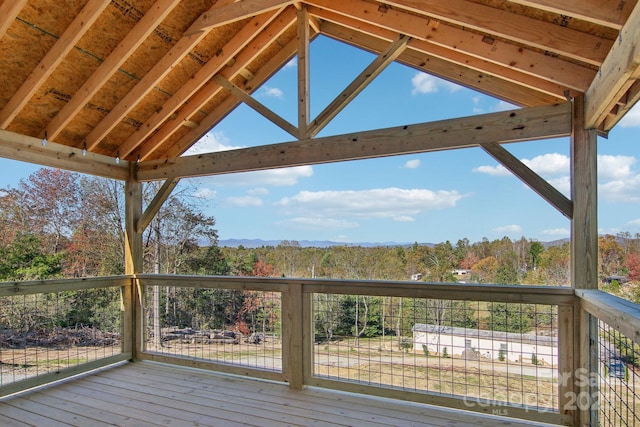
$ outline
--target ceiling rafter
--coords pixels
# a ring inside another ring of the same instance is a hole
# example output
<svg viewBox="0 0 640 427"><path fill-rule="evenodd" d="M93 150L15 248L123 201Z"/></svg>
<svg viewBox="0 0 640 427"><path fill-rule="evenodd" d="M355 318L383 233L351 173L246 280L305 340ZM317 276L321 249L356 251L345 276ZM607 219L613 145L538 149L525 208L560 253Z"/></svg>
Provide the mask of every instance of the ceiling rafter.
<svg viewBox="0 0 640 427"><path fill-rule="evenodd" d="M518 45L487 37L438 22L431 22L425 18L394 10L381 12L370 3L358 0L347 4L328 0L309 0L312 4L318 7L309 11L323 19L333 20L339 23L342 19L351 17L367 25L371 24L455 51L463 52L469 55L520 71L567 87L582 92L588 87L596 71L588 67L556 58ZM328 11L338 14L332 15Z"/></svg>
<svg viewBox="0 0 640 427"><path fill-rule="evenodd" d="M397 8L401 8L427 17L441 20L531 46L596 66L601 64L614 41L589 34L556 24L539 20L507 11L465 0L448 0L444 2L436 0L380 0L385 4Z"/></svg>
<svg viewBox="0 0 640 427"><path fill-rule="evenodd" d="M8 29L15 20L15 19L19 13L26 4L28 0L15 0L13 1L4 1L0 6L0 39L4 36Z"/></svg>
<svg viewBox="0 0 640 427"><path fill-rule="evenodd" d="M598 73L585 94L585 125L589 128L595 128L603 123L616 104L625 98L626 94L640 77L640 49L638 43L640 39L640 3L635 8L621 30L618 43L614 44L609 54L603 63ZM623 116L618 116L618 120L611 120L606 124L611 127Z"/></svg>
<svg viewBox="0 0 640 427"><path fill-rule="evenodd" d="M567 96L571 97L578 93L573 93L564 86L526 74L520 72L511 68L476 58L460 52L448 49L417 39L411 39L409 43L409 50L415 50L426 54L428 60L424 68L428 71L434 62L440 63L443 61L455 63L463 69L477 70L484 74L488 74L501 80L505 80L525 87L537 92L541 92L553 96L545 98L550 99L554 98L560 101L566 100ZM345 18L341 20L343 26L348 26L348 30L340 25L326 20L323 24L323 32L343 40L354 39L363 39L367 38L361 32L374 35L385 40L392 40L397 34L390 30L378 28L352 19ZM530 106L539 105L538 97L531 97L529 92L525 97L514 97L508 98L509 101L521 106ZM460 80L459 75L465 75L469 73L458 73L451 67L447 67L452 70L449 74L440 72L440 76L463 85L468 85L468 81L464 79ZM431 57L437 57L440 61L432 61ZM477 81L478 74L476 72L473 80Z"/></svg>
<svg viewBox="0 0 640 427"><path fill-rule="evenodd" d="M9 101L0 113L0 128L7 128L11 122L20 112L47 78L53 73L58 65L63 61L67 54L90 28L104 10L110 4L110 0L97 0L88 2L51 48L47 52L44 57Z"/></svg>
<svg viewBox="0 0 640 427"><path fill-rule="evenodd" d="M94 128L86 137L88 150L94 150L109 133L114 128L122 121L127 114L141 102L144 98L173 68L178 63L205 37L207 32L202 31L190 36L183 36L142 78ZM221 7L223 7L234 0L221 0L212 7L208 12L210 13Z"/></svg>
<svg viewBox="0 0 640 427"><path fill-rule="evenodd" d="M201 32L210 30L214 28L270 11L284 8L286 6L293 4L296 0L243 0L238 2L234 2L215 9L201 15L185 33L186 37Z"/></svg>
<svg viewBox="0 0 640 427"><path fill-rule="evenodd" d="M195 141L197 141L232 111L241 101L232 96L228 96L225 100L220 103L214 110L209 112L206 116L198 121L198 125L193 128L186 134L166 148L162 153L161 158L173 158L182 155L190 146ZM297 48L297 40L293 39L266 63L261 68L255 75L253 79L242 87L247 93L251 93L289 61L296 54Z"/></svg>
<svg viewBox="0 0 640 427"><path fill-rule="evenodd" d="M221 70L244 46L247 42L253 39L280 13L282 9L274 9L259 15L253 18L238 32L237 36L231 39L222 49L220 54L211 58L183 85L150 117L118 147L121 157L126 158L158 127L164 122L182 105L201 88L210 78Z"/></svg>
<svg viewBox="0 0 640 427"><path fill-rule="evenodd" d="M536 107L419 124L373 130L320 138L308 139L285 143L273 144L172 159L143 162L138 165L137 177L142 181L165 179L169 177L190 177L252 171L274 168L319 164L333 162L472 147L485 143L503 143L566 136L571 133L571 104L567 102L561 105Z"/></svg>
<svg viewBox="0 0 640 427"><path fill-rule="evenodd" d="M51 139L56 138L64 128L75 116L94 96L138 47L146 40L153 31L179 3L179 0L158 0L144 15L136 25L116 47L112 52L100 65L70 100L49 123L46 130Z"/></svg>
<svg viewBox="0 0 640 427"><path fill-rule="evenodd" d="M359 74L320 114L314 119L308 128L305 137L310 138L316 135L341 111L360 93L391 63L405 50L410 39L411 38L401 35Z"/></svg>
<svg viewBox="0 0 640 427"><path fill-rule="evenodd" d="M622 23L627 19L634 7L635 1L617 1L617 14L610 13L611 0L582 0L578 1L574 0L508 0L509 3L518 4L565 16L582 20L618 30L622 28Z"/></svg>
<svg viewBox="0 0 640 427"><path fill-rule="evenodd" d="M215 80L211 80L190 98L188 103L182 106L171 119L166 121L162 126L141 145L138 151L141 160L146 160L151 154L160 150L165 142L180 128L188 122L200 122L200 120L191 120L194 114L200 115L199 110L212 98L223 89ZM296 8L287 8L257 37L251 41L235 58L235 63L221 70L219 74L228 80L232 80L250 63L269 46L271 40L277 40L279 36L294 24L296 19Z"/></svg>

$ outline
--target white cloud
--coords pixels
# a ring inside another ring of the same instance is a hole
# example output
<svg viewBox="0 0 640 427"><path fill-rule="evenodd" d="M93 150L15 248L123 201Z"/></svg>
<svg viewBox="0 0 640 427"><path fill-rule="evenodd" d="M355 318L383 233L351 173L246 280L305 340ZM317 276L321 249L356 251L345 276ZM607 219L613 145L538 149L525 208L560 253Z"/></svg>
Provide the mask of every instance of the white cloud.
<svg viewBox="0 0 640 427"><path fill-rule="evenodd" d="M507 176L511 175L510 171L509 171L501 165L493 166L484 165L475 168L471 171L486 174L493 176Z"/></svg>
<svg viewBox="0 0 640 427"><path fill-rule="evenodd" d="M405 168L414 169L419 167L421 163L422 162L418 159L411 159L413 160L408 160L404 165Z"/></svg>
<svg viewBox="0 0 640 427"><path fill-rule="evenodd" d="M284 67L285 69L290 68L297 66L297 56L295 57L293 57L290 61L286 63Z"/></svg>
<svg viewBox="0 0 640 427"><path fill-rule="evenodd" d="M619 127L620 126L624 128L635 127L640 127L640 103L637 103L623 118L619 123Z"/></svg>
<svg viewBox="0 0 640 427"><path fill-rule="evenodd" d="M266 86L263 86L260 90L259 96L260 95L274 98L281 99L285 96L282 90L278 88Z"/></svg>
<svg viewBox="0 0 640 427"><path fill-rule="evenodd" d="M228 187L231 186L246 186L250 187L261 186L291 186L297 184L301 178L309 177L313 175L313 168L310 166L299 166L295 167L231 174L202 178L216 185Z"/></svg>
<svg viewBox="0 0 640 427"><path fill-rule="evenodd" d="M636 225L640 226L640 218L638 219L632 220L627 222L627 223L625 224L630 225L636 226Z"/></svg>
<svg viewBox="0 0 640 427"><path fill-rule="evenodd" d="M636 175L625 179L614 180L598 186L599 193L603 199L616 202L640 202L640 175Z"/></svg>
<svg viewBox="0 0 640 427"><path fill-rule="evenodd" d="M210 131L183 154L183 156L195 155L237 149L244 147L229 145L229 140L222 132Z"/></svg>
<svg viewBox="0 0 640 427"><path fill-rule="evenodd" d="M514 110L512 109L517 109L518 107L512 104L505 101L500 100L498 103L491 107L491 111L496 112Z"/></svg>
<svg viewBox="0 0 640 427"><path fill-rule="evenodd" d="M512 224L513 225L509 225L497 227L492 230L497 233L513 234L518 233L522 233L522 227L518 225Z"/></svg>
<svg viewBox="0 0 640 427"><path fill-rule="evenodd" d="M224 202L228 206L238 207L257 206L262 206L264 202L260 198L249 196L241 196L237 197L227 197Z"/></svg>
<svg viewBox="0 0 640 427"><path fill-rule="evenodd" d="M537 156L530 160L528 159L522 159L522 162L537 173L543 176L547 176L568 174L570 169L570 160L568 156L557 153L549 153Z"/></svg>
<svg viewBox="0 0 640 427"><path fill-rule="evenodd" d="M428 210L454 207L463 196L456 191L433 191L425 189L412 189L385 188L359 191L322 191L316 192L302 191L291 197L283 198L275 204L284 209L287 213L302 216L332 218L352 218L359 219L408 217Z"/></svg>
<svg viewBox="0 0 640 427"><path fill-rule="evenodd" d="M415 222L415 220L413 217L407 216L400 216L393 218L394 221L399 222Z"/></svg>
<svg viewBox="0 0 640 427"><path fill-rule="evenodd" d="M203 188L199 188L194 194L194 197L206 200L210 200L215 198L216 196L216 191L205 187L201 187Z"/></svg>
<svg viewBox="0 0 640 427"><path fill-rule="evenodd" d="M568 237L570 234L570 230L566 228L556 228L552 229L547 229L542 231L542 234L545 235L555 237Z"/></svg>
<svg viewBox="0 0 640 427"><path fill-rule="evenodd" d="M627 177L631 175L631 167L636 161L635 157L618 155L614 156L610 155L598 155L598 174L600 178L619 179Z"/></svg>
<svg viewBox="0 0 640 427"><path fill-rule="evenodd" d="M263 196L269 194L269 190L263 187L261 187L257 188L251 189L247 191L247 194L254 196Z"/></svg>
<svg viewBox="0 0 640 427"><path fill-rule="evenodd" d="M422 72L419 72L415 74L411 80L412 88L412 95L435 93L442 88L446 88L450 92L454 92L462 88L455 84Z"/></svg>

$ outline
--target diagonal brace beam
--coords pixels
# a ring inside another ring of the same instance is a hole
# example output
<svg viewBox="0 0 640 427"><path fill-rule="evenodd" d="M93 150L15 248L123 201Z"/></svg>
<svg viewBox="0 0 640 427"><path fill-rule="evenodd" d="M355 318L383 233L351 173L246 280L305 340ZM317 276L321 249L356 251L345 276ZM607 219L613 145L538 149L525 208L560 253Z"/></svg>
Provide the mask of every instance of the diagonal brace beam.
<svg viewBox="0 0 640 427"><path fill-rule="evenodd" d="M573 219L573 202L561 193L554 187L519 160L499 144L494 142L481 144L481 148L515 175L534 191L548 202L567 218Z"/></svg>
<svg viewBox="0 0 640 427"><path fill-rule="evenodd" d="M147 208L136 223L136 233L142 233L152 220L179 182L181 178L168 178L163 184Z"/></svg>
<svg viewBox="0 0 640 427"><path fill-rule="evenodd" d="M307 131L306 137L311 138L315 136L341 111L360 93L391 63L406 49L407 45L411 38L401 34L397 40L396 40L383 52L346 88L319 114L309 127Z"/></svg>

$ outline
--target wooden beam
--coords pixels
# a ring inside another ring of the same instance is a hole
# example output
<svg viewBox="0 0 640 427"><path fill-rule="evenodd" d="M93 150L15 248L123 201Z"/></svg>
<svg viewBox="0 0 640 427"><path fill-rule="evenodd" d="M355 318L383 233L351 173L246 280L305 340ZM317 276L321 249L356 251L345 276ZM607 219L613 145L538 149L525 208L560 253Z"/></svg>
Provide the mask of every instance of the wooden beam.
<svg viewBox="0 0 640 427"><path fill-rule="evenodd" d="M179 0L158 0L145 14L142 18L93 73L71 99L48 124L46 130L50 139L55 139L64 128L74 117L94 96L130 56L149 36L155 29L180 2Z"/></svg>
<svg viewBox="0 0 640 427"><path fill-rule="evenodd" d="M456 63L452 63L451 58L443 59L442 54L434 55L430 52L444 49L435 45L427 43L421 40L412 39L409 43L409 47L397 58L398 62L458 84L462 85L523 107L527 107L566 102L563 92L565 88L518 72L508 68L474 58L466 54L450 52L456 56ZM370 51L377 52L381 51L388 43L387 39L396 34L388 30L382 30L379 34L384 40L332 22L324 21L322 27L323 34L338 40ZM526 83L522 83L523 77Z"/></svg>
<svg viewBox="0 0 640 427"><path fill-rule="evenodd" d="M28 0L5 0L0 6L0 39L3 37L8 29L15 20L18 14L23 8L26 4Z"/></svg>
<svg viewBox="0 0 640 427"><path fill-rule="evenodd" d="M125 250L125 274L134 275L143 272L143 247L142 234L135 230L142 214L142 183L135 178L135 167L133 163L130 168L130 177L125 184L125 234L124 238ZM137 354L143 350L144 330L144 289L134 277L132 287L125 299L126 305L125 324L128 329L124 331L126 335L124 337L127 347L131 349L133 359L137 359Z"/></svg>
<svg viewBox="0 0 640 427"><path fill-rule="evenodd" d="M298 11L297 28L297 35L298 47L297 51L298 59L297 67L298 75L298 126L299 138L303 138L307 133L307 128L310 115L310 108L309 61L309 49L310 37L309 14L306 5L305 5Z"/></svg>
<svg viewBox="0 0 640 427"><path fill-rule="evenodd" d="M127 180L129 176L129 169L128 162L124 161L117 163L114 158L89 152L83 155L82 150L48 141L46 146L42 146L42 139L32 137L0 129L0 157L46 166L77 172L121 180Z"/></svg>
<svg viewBox="0 0 640 427"><path fill-rule="evenodd" d="M481 144L481 147L490 155L516 176L534 191L548 202L567 218L571 219L573 215L573 205L571 201L545 180L497 143L493 142L491 143Z"/></svg>
<svg viewBox="0 0 640 427"><path fill-rule="evenodd" d="M316 117L307 130L306 137L310 138L316 135L341 111L359 94L391 63L405 50L410 39L411 38L401 35L384 51L357 77Z"/></svg>
<svg viewBox="0 0 640 427"><path fill-rule="evenodd" d="M382 2L395 8L408 10L422 15L476 30L494 37L507 39L559 55L597 66L601 64L614 41L579 31L553 23L518 14L506 10L488 6L466 0L448 0L444 2L436 0L382 0Z"/></svg>
<svg viewBox="0 0 640 427"><path fill-rule="evenodd" d="M179 177L174 179L167 179L152 200L144 212L137 221L136 228L136 233L143 233L146 228L150 223L164 203L168 198L179 182Z"/></svg>
<svg viewBox="0 0 640 427"><path fill-rule="evenodd" d="M47 52L44 57L9 101L0 113L0 128L5 129L20 112L48 77L54 72L56 68L65 58L67 54L90 28L104 10L110 4L110 0L98 0L88 2L51 48Z"/></svg>
<svg viewBox="0 0 640 427"><path fill-rule="evenodd" d="M124 159L130 154L151 134L179 108L187 102L196 92L202 88L211 77L217 73L238 53L242 50L247 43L258 35L282 10L277 9L262 14L253 18L223 47L220 54L211 58L186 82L148 119L118 147L120 154Z"/></svg>
<svg viewBox="0 0 640 427"><path fill-rule="evenodd" d="M502 143L565 136L570 134L570 103L560 105L537 107L434 122L354 133L336 136L296 141L164 160L139 163L138 178L144 181L162 179L169 177L190 177L241 172L343 161L471 147L490 142Z"/></svg>
<svg viewBox="0 0 640 427"><path fill-rule="evenodd" d="M222 90L222 87L213 80L209 80L197 93L192 96L188 103L184 105L152 135L142 145L138 151L143 161L147 159L153 155L157 157L161 153L169 148L164 146L167 140L179 129L188 123L199 123L201 119L200 109ZM228 80L235 78L244 68L247 64L251 63L254 59L271 46L272 40L275 40L294 24L296 19L296 12L294 8L287 8L257 37L250 41L244 49L236 56L233 64L223 68L219 74ZM253 76L252 82L261 81ZM267 65L271 64L275 60L271 58ZM281 54L276 54L275 61L279 58ZM271 70L271 66L268 66L264 69ZM194 130L197 126L189 126ZM195 140L203 135L199 135ZM278 63L279 66L285 65Z"/></svg>
<svg viewBox="0 0 640 427"><path fill-rule="evenodd" d="M198 124L176 142L165 148L165 150L159 158L172 158L180 156L191 146L201 138L213 127L228 115L241 102L233 96L229 96L204 118L200 118ZM297 49L297 40L295 38L286 45L264 65L260 69L251 82L246 83L243 88L246 92L251 93L255 90L274 73L291 60L295 54Z"/></svg>
<svg viewBox="0 0 640 427"><path fill-rule="evenodd" d="M585 110L585 128L597 128L601 125L616 103L623 97L625 93L640 77L640 46L638 42L640 38L640 4L636 4L635 8L624 25L619 36L619 42L615 43L601 67L599 72L585 94L586 103Z"/></svg>
<svg viewBox="0 0 640 427"><path fill-rule="evenodd" d="M282 8L294 3L294 0L244 0L232 3L218 8L214 11L210 11L200 16L185 33L185 36L190 36L199 32L203 32L224 25L267 12Z"/></svg>
<svg viewBox="0 0 640 427"><path fill-rule="evenodd" d="M640 80L636 80L627 91L623 97L625 102L619 102L615 109L615 113L613 111L605 117L605 120L602 126L604 130L610 130L633 108L640 99Z"/></svg>
<svg viewBox="0 0 640 427"><path fill-rule="evenodd" d="M622 27L622 23L626 20L636 3L635 1L587 0L508 0L508 3L518 4L543 10L549 12L582 20L618 30Z"/></svg>
<svg viewBox="0 0 640 427"><path fill-rule="evenodd" d="M581 300L581 304L585 311L605 322L612 328L620 332L635 343L640 345L640 309L637 304L608 293L595 289L576 289L575 293Z"/></svg>
<svg viewBox="0 0 640 427"><path fill-rule="evenodd" d="M256 100L240 88L231 82L221 76L218 75L213 78L215 82L227 90L237 98L252 108L257 112L275 124L295 138L298 138L298 129L290 123Z"/></svg>
<svg viewBox="0 0 640 427"><path fill-rule="evenodd" d="M309 3L318 7L311 12L324 19L336 19L338 23L342 20L352 18L361 21L366 27L370 24L437 45L452 51L462 52L477 58L515 69L521 72L562 85L569 89L573 89L582 92L589 86L596 72L592 68L550 56L536 50L525 48L518 44L506 42L500 39L484 36L444 23L396 10L379 11L376 4L358 0L350 2L334 2L330 0L310 0ZM329 12L333 12L341 17L331 18Z"/></svg>
<svg viewBox="0 0 640 427"><path fill-rule="evenodd" d="M174 66L178 63L206 36L207 32L199 32L194 35L182 37L142 78L118 103L103 120L99 122L93 130L86 137L88 150L94 150L106 135L107 136L136 105L172 70ZM207 13L212 13L218 8L233 1L234 0L222 0L214 5Z"/></svg>
<svg viewBox="0 0 640 427"><path fill-rule="evenodd" d="M595 129L585 129L584 112L584 98L579 97L573 100L573 115L571 141L571 170L572 196L574 207L574 215L571 224L572 287L582 289L598 289L598 238L597 215L597 134Z"/></svg>

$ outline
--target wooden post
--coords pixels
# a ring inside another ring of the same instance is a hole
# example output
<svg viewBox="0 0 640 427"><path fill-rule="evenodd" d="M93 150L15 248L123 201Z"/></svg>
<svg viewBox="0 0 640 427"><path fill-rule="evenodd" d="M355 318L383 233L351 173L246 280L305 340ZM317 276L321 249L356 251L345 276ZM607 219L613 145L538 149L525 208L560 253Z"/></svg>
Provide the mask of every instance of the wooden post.
<svg viewBox="0 0 640 427"><path fill-rule="evenodd" d="M571 141L571 188L573 204L573 217L571 225L571 266L572 286L577 289L598 289L597 273L598 259L597 208L597 129L585 129L585 101L583 97L576 97L573 102L573 115ZM598 391L595 385L583 378L578 378L576 374L590 375L592 370L598 367L596 354L597 346L597 336L593 335L596 319L584 312L576 298L574 313L574 327L576 339L573 347L576 354L574 358L573 384L576 402L585 402L577 398L586 395L591 396ZM579 407L575 412L575 425L593 425L592 412L588 407Z"/></svg>
<svg viewBox="0 0 640 427"><path fill-rule="evenodd" d="M299 138L305 138L307 133L307 129L309 121L310 107L309 96L310 92L309 85L309 42L310 38L309 15L308 10L304 4L298 12L297 23L298 59L298 126Z"/></svg>
<svg viewBox="0 0 640 427"><path fill-rule="evenodd" d="M302 288L302 284L298 283L290 283L287 291L282 293L282 344L283 374L288 381L291 389L301 390L304 386L304 367L303 342L303 321L304 317Z"/></svg>
<svg viewBox="0 0 640 427"><path fill-rule="evenodd" d="M137 225L142 213L142 184L135 179L135 164L131 163L130 176L125 185L125 274L134 275L143 271L143 257L142 234L137 231ZM124 293L125 297L123 299L125 312L123 322L123 351L131 352L133 361L135 360L137 351L142 351L143 324L142 309L142 291L139 287L138 279L133 278L131 287Z"/></svg>

